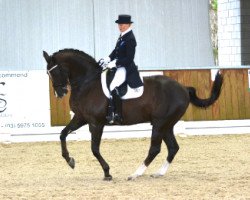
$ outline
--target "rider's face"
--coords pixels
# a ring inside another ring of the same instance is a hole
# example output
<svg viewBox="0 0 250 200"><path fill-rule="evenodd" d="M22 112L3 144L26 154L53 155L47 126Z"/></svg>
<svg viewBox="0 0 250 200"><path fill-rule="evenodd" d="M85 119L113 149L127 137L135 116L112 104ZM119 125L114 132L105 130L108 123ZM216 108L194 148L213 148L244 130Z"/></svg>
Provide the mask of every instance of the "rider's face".
<svg viewBox="0 0 250 200"><path fill-rule="evenodd" d="M120 32L124 32L132 25L130 24L118 24L118 29L119 27Z"/></svg>

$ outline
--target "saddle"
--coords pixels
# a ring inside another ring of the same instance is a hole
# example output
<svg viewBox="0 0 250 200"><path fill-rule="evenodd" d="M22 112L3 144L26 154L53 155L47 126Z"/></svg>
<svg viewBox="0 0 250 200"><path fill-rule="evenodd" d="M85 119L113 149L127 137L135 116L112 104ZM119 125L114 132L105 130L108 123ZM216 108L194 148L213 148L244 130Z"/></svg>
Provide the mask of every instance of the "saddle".
<svg viewBox="0 0 250 200"><path fill-rule="evenodd" d="M126 94L127 92L127 83L125 80L125 82L121 84L121 85L116 88L117 91L120 98ZM108 88L110 88L110 85L113 79L114 79L115 73L117 71L110 69L107 72L106 83ZM109 91L111 92L110 89Z"/></svg>
<svg viewBox="0 0 250 200"><path fill-rule="evenodd" d="M127 99L131 99L140 97L143 94L144 88L145 87L141 86L137 88L133 88L129 87L129 86L126 81L117 87L119 97L124 100ZM108 69L107 69L102 72L101 77L102 88L104 93L107 98L110 98L111 96L111 91L108 89L111 87L109 87L115 75L115 71Z"/></svg>

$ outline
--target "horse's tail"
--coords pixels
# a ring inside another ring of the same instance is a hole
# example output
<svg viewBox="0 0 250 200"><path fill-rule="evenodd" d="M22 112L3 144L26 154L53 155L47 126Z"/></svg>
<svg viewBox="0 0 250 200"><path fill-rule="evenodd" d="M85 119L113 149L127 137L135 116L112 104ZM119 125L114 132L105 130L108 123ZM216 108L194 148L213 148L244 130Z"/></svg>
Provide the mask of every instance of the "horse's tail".
<svg viewBox="0 0 250 200"><path fill-rule="evenodd" d="M206 108L213 104L218 98L220 96L223 80L223 78L219 70L216 75L215 80L213 84L210 97L206 99L200 99L196 94L196 89L192 87L187 87L189 94L190 98L190 102L194 105L198 107L201 107Z"/></svg>

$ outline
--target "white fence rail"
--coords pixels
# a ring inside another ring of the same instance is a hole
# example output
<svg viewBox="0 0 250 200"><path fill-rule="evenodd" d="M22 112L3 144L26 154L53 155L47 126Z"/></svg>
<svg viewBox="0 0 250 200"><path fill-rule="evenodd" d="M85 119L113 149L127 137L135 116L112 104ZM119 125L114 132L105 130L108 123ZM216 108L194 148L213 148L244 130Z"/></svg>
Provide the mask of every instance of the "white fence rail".
<svg viewBox="0 0 250 200"><path fill-rule="evenodd" d="M176 135L179 135L184 137L192 135L209 135L232 134L250 134L250 120L224 120L222 121L209 121L189 122L179 121L176 125L174 131ZM0 142L8 143L17 142L34 142L55 141L59 141L59 135L61 131L64 127L49 127L51 128L31 129L22 129L21 131L5 132L6 133L0 132ZM151 136L151 132L152 126L148 123L144 123L146 124L141 124L129 126L109 126L105 127L103 137L105 139L111 139L134 138L142 138ZM68 136L68 140L90 140L90 133L87 126L85 126L74 132Z"/></svg>

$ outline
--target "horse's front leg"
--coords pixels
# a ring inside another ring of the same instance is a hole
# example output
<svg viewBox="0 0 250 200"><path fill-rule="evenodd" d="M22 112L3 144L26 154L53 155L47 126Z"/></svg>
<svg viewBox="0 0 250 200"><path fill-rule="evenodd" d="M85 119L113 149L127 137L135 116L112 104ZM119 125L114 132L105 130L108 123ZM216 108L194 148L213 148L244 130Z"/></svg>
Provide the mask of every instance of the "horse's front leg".
<svg viewBox="0 0 250 200"><path fill-rule="evenodd" d="M74 158L70 157L69 154L67 147L66 141L67 135L76 130L82 126L86 124L87 123L83 120L79 118L75 115L71 121L69 123L62 131L60 136L61 144L62 155L71 168L74 169L75 165L75 163Z"/></svg>
<svg viewBox="0 0 250 200"><path fill-rule="evenodd" d="M104 126L102 125L89 125L89 129L91 133L91 149L93 154L97 159L102 167L102 168L104 172L104 180L110 181L111 179L112 181L112 177L109 172L110 169L109 166L102 156L101 157L100 151L100 147L101 139L103 131Z"/></svg>

